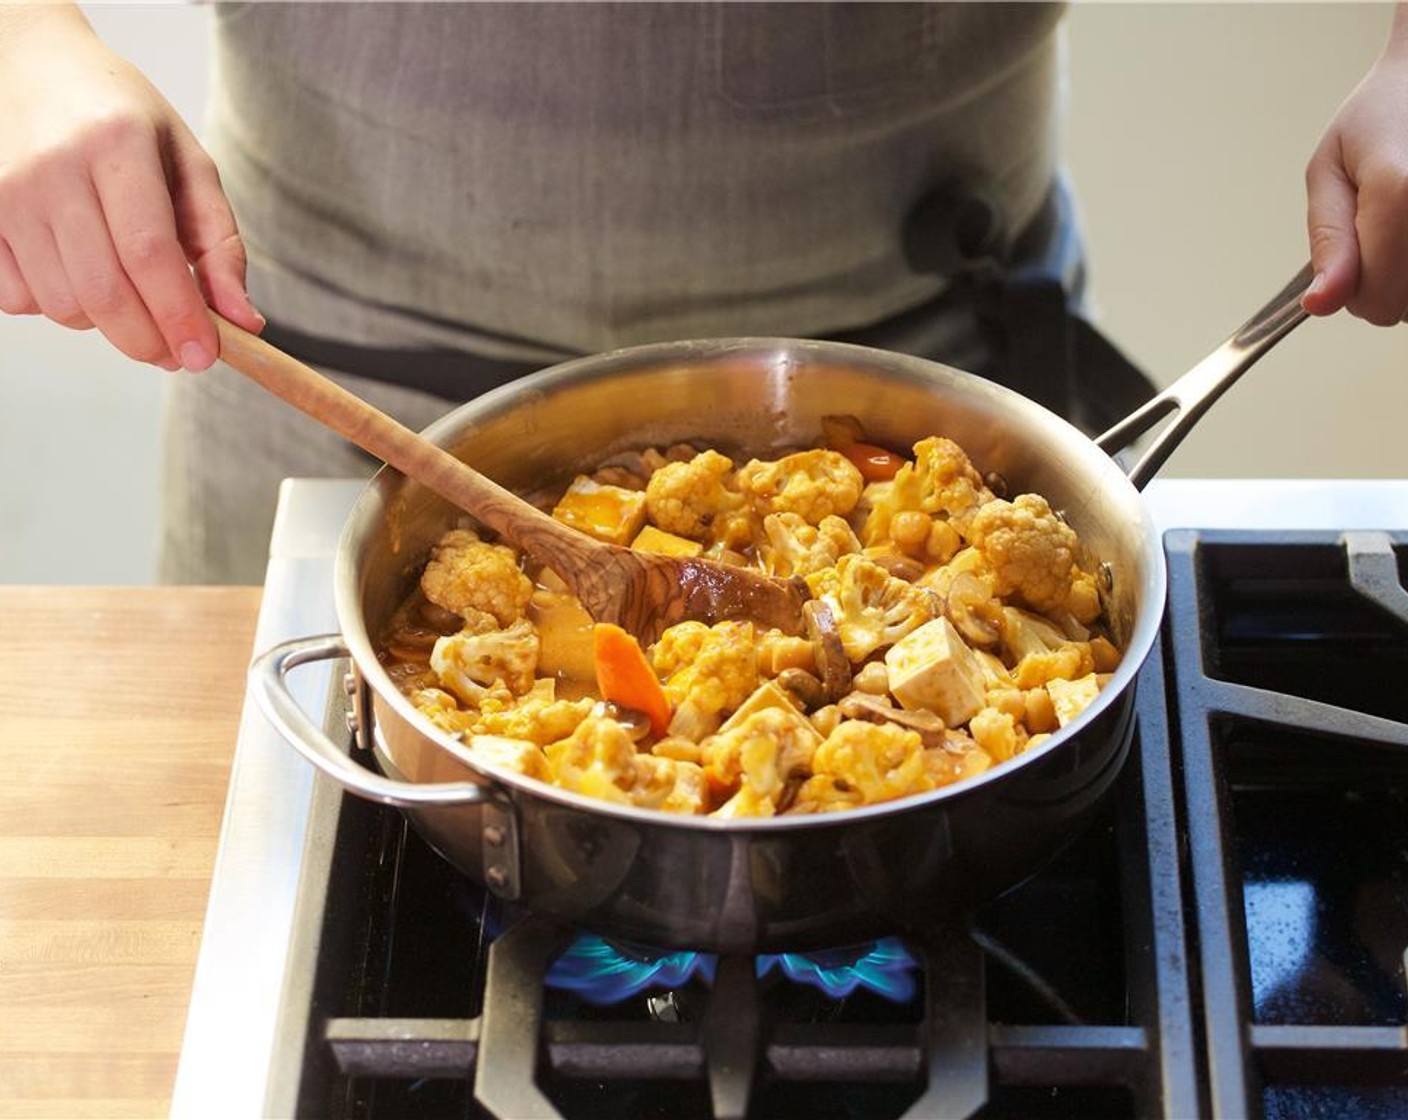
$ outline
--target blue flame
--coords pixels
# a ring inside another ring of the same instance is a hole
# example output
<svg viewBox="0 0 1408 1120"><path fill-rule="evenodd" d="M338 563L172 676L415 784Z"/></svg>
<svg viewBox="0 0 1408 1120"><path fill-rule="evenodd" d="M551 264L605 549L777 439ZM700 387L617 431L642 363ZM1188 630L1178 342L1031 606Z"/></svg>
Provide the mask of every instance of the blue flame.
<svg viewBox="0 0 1408 1120"><path fill-rule="evenodd" d="M584 933L554 962L545 979L548 986L573 992L588 1002L601 1006L620 1002L650 988L670 989L682 986L696 976L711 984L718 964L716 956L683 950L661 954L646 950L627 953L598 936ZM807 954L788 953L759 955L755 965L760 979L776 969L793 982L815 987L832 998L841 999L863 988L901 1004L914 998L916 961L897 938L885 938L861 949Z"/></svg>
<svg viewBox="0 0 1408 1120"><path fill-rule="evenodd" d="M886 938L875 942L858 955L854 953L832 953L763 955L758 958L757 969L760 977L778 967L792 981L816 987L832 998L844 998L862 987L902 1004L913 998L916 990L915 971L917 966L913 957L897 938Z"/></svg>
<svg viewBox="0 0 1408 1120"><path fill-rule="evenodd" d="M604 1005L619 1002L651 987L674 988L685 984L697 973L712 983L716 962L714 957L690 951L677 951L662 955L631 957L596 935L582 934L554 963L544 979L548 986L571 991L590 1003Z"/></svg>

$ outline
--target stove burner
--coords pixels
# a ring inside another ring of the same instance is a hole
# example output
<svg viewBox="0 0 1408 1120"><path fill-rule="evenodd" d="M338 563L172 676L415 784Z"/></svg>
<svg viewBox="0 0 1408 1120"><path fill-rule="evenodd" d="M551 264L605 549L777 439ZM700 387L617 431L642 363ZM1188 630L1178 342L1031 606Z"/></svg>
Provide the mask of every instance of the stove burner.
<svg viewBox="0 0 1408 1120"><path fill-rule="evenodd" d="M620 1003L650 988L675 989L697 976L712 985L718 964L716 955L685 951L663 952L606 940L593 934L583 934L553 963L544 980L549 987L572 992L596 1007ZM867 945L812 953L761 954L756 958L756 975L762 979L775 971L795 983L812 987L833 999L842 999L863 988L897 1003L907 1003L915 997L917 961L897 938L885 938Z"/></svg>

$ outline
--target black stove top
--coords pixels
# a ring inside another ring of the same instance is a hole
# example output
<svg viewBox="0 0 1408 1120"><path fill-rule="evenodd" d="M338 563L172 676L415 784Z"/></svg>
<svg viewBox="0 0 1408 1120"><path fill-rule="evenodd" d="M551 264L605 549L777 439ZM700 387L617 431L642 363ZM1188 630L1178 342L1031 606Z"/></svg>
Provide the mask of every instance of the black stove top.
<svg viewBox="0 0 1408 1120"><path fill-rule="evenodd" d="M1403 982L1408 913L1408 595L1402 588L1406 539L1380 534L1175 533L1169 534L1170 600L1164 640L1140 673L1136 743L1115 794L1095 825L1035 876L979 912L923 935L810 955L719 959L603 942L516 912L452 870L391 810L354 799L322 781L314 799L268 1114L340 1117L856 1117L1400 1117L1408 1115L1408 1003Z"/></svg>
<svg viewBox="0 0 1408 1120"><path fill-rule="evenodd" d="M1281 535L1274 544L1254 534L1169 533L1170 607L1166 630L1178 678L1178 736L1198 959L1209 1115L1277 1118L1408 1116L1408 999L1405 989L1405 952L1408 948L1408 594L1402 589L1408 561L1405 537L1371 533Z"/></svg>

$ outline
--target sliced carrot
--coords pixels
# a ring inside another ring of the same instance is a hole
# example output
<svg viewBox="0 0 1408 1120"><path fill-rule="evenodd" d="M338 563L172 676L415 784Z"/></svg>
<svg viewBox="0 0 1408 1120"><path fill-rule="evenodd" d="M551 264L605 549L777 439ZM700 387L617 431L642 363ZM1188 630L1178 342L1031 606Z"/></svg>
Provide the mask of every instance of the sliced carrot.
<svg viewBox="0 0 1408 1120"><path fill-rule="evenodd" d="M602 698L624 707L643 712L649 719L656 735L665 735L671 718L671 707L655 672L634 636L614 624L598 623L593 627L593 650L598 687Z"/></svg>
<svg viewBox="0 0 1408 1120"><path fill-rule="evenodd" d="M837 449L859 468L866 482L887 481L895 477L899 470L907 461L904 457L881 447L863 442L854 442Z"/></svg>

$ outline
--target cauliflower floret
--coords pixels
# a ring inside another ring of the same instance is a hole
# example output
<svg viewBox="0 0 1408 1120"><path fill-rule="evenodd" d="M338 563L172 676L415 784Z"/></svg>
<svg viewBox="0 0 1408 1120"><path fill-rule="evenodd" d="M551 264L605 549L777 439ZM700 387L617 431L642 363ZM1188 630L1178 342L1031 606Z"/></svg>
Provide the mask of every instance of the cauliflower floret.
<svg viewBox="0 0 1408 1120"><path fill-rule="evenodd" d="M945 746L925 749L923 753L925 771L934 789L981 774L993 766L993 758L970 737L960 732L946 731Z"/></svg>
<svg viewBox="0 0 1408 1120"><path fill-rule="evenodd" d="M797 513L785 512L767 515L762 523L766 541L760 542L759 549L764 569L768 574L780 577L806 576L834 565L841 556L859 552L861 545L848 523L841 516L827 515L814 525Z"/></svg>
<svg viewBox="0 0 1408 1120"><path fill-rule="evenodd" d="M952 440L938 436L927 438L914 445L914 468L924 481L924 497L920 508L925 512L945 517L961 528L980 506L994 497L962 448Z"/></svg>
<svg viewBox="0 0 1408 1120"><path fill-rule="evenodd" d="M1063 606L1078 623L1088 626L1099 618L1103 609L1095 576L1091 573L1078 569L1073 572L1071 589Z"/></svg>
<svg viewBox="0 0 1408 1120"><path fill-rule="evenodd" d="M1026 748L1027 733L1024 727L1015 720L1012 714L990 707L984 708L974 715L969 723L969 732L980 748L996 762L1007 761Z"/></svg>
<svg viewBox="0 0 1408 1120"><path fill-rule="evenodd" d="M1044 619L1016 608L1008 607L1002 611L1002 642L1006 662L1012 668L1011 676L1016 687L1024 690L1044 685L1054 679L1072 680L1092 672L1094 668L1090 642L1069 641L1061 631Z"/></svg>
<svg viewBox="0 0 1408 1120"><path fill-rule="evenodd" d="M471 727L473 734L484 734L529 741L541 747L568 737L590 712L595 702L590 696L575 700L560 700L555 697L555 680L541 679L535 682L531 690L513 705L499 710L482 711Z"/></svg>
<svg viewBox="0 0 1408 1120"><path fill-rule="evenodd" d="M444 686L465 703L478 704L482 699L484 689L499 680L515 695L523 695L533 687L540 646L538 634L530 622L521 618L506 629L479 634L466 631L438 638L431 653L430 664Z"/></svg>
<svg viewBox="0 0 1408 1120"><path fill-rule="evenodd" d="M454 696L439 688L420 688L410 695L411 704L438 729L457 737L471 730L476 717L476 712L461 710Z"/></svg>
<svg viewBox="0 0 1408 1120"><path fill-rule="evenodd" d="M699 813L703 811L705 785L703 771L696 764L638 753L628 728L610 717L589 716L578 724L571 736L548 746L544 751L554 784L598 799L679 813Z"/></svg>
<svg viewBox="0 0 1408 1120"><path fill-rule="evenodd" d="M646 489L646 507L651 522L662 530L698 541L720 539L716 521L727 521L730 515L741 511L745 503L745 497L731 488L733 461L712 448L687 461L667 463L652 473Z"/></svg>
<svg viewBox="0 0 1408 1120"><path fill-rule="evenodd" d="M888 542L891 523L896 514L905 511L917 511L949 521L961 536L965 536L969 522L976 511L994 497L960 446L945 437L929 437L914 445L915 462L903 465L890 482L873 483L865 489L864 502L868 510L860 536L864 544L870 546Z"/></svg>
<svg viewBox="0 0 1408 1120"><path fill-rule="evenodd" d="M814 526L827 516L845 516L857 505L865 482L859 470L847 457L836 451L821 449L812 449L787 455L772 461L752 460L738 471L736 485L748 497L759 514L793 513Z"/></svg>
<svg viewBox="0 0 1408 1120"><path fill-rule="evenodd" d="M761 708L740 722L706 739L701 745L701 759L706 776L716 788L736 790L751 806L768 802L767 815L772 815L790 778L809 772L813 755L822 738L803 715L784 701L784 706ZM741 803L722 815L759 815L741 813Z"/></svg>
<svg viewBox="0 0 1408 1120"><path fill-rule="evenodd" d="M667 628L649 651L649 658L658 676L668 677L687 667L695 661L711 638L711 629L708 624L697 620L688 620Z"/></svg>
<svg viewBox="0 0 1408 1120"><path fill-rule="evenodd" d="M675 710L668 733L698 741L718 730L727 714L741 705L759 685L754 624L744 621L723 621L711 627L696 621L690 621L668 628L650 651L651 661Z"/></svg>
<svg viewBox="0 0 1408 1120"><path fill-rule="evenodd" d="M522 617L533 592L533 583L519 568L517 554L509 547L481 541L471 530L456 529L443 536L432 551L432 556L421 577L421 587L427 598L437 606L466 618L479 611L491 613L499 627L506 627Z"/></svg>
<svg viewBox="0 0 1408 1120"><path fill-rule="evenodd" d="M651 755L638 755L636 761L638 781L631 793L632 803L640 807L682 814L701 814L705 811L707 785L703 771L696 763Z"/></svg>
<svg viewBox="0 0 1408 1120"><path fill-rule="evenodd" d="M815 774L802 784L786 813L795 814L841 811L864 804L859 791L846 785L830 774Z"/></svg>
<svg viewBox="0 0 1408 1120"><path fill-rule="evenodd" d="M478 736L472 741L471 751L491 764L495 764L544 782L552 782L551 770L546 759L536 743L516 739L494 736Z"/></svg>
<svg viewBox="0 0 1408 1120"><path fill-rule="evenodd" d="M1094 701L1100 689L1100 681L1096 674L1090 673L1074 679L1055 680L1049 681L1046 687L1051 699L1055 716L1059 726L1064 727L1073 720Z"/></svg>
<svg viewBox="0 0 1408 1120"><path fill-rule="evenodd" d="M777 807L773 799L745 784L739 788L737 792L709 815L718 818L745 818L768 817L776 815Z"/></svg>
<svg viewBox="0 0 1408 1120"><path fill-rule="evenodd" d="M994 591L1000 598L1014 595L1035 611L1061 609L1071 592L1076 569L1075 560L1079 544L1076 533L1054 514L1045 498L1034 494L1021 494L1013 502L995 498L979 510L970 527L970 540L987 561L995 582Z"/></svg>
<svg viewBox="0 0 1408 1120"><path fill-rule="evenodd" d="M889 574L884 568L858 555L842 556L833 570L836 576L834 586L827 586L824 579L818 581L822 597L832 609L845 653L852 663L859 664L875 651L890 646L935 616L936 600L931 594Z"/></svg>
<svg viewBox="0 0 1408 1120"><path fill-rule="evenodd" d="M630 792L640 778L635 763L639 756L628 728L610 717L590 716L578 724L570 736L546 747L544 753L550 766L554 784L593 797L622 804L630 802Z"/></svg>
<svg viewBox="0 0 1408 1120"><path fill-rule="evenodd" d="M922 742L919 732L891 723L873 723L856 720L844 720L816 749L812 758L812 769L815 775L826 775L860 793L862 803L870 804L925 791L933 787L925 769Z"/></svg>

